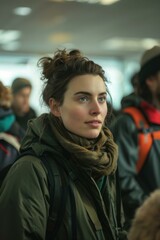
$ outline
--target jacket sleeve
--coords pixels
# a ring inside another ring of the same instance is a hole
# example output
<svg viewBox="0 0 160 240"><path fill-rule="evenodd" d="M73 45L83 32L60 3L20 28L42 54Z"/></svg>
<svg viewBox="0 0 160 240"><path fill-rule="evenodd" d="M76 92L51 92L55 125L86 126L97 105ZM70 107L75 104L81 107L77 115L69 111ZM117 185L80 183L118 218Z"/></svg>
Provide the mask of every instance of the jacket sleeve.
<svg viewBox="0 0 160 240"><path fill-rule="evenodd" d="M24 160L22 159L18 160L12 167L9 172L1 188L0 193L0 239L9 240L14 240L12 239L21 240L44 240L45 238L46 228L48 216L49 208L49 198L48 185L46 173L39 159L33 161L31 156Z"/></svg>
<svg viewBox="0 0 160 240"><path fill-rule="evenodd" d="M111 126L111 130L113 133L114 137L119 149L118 165L119 167L120 184L122 193L122 197L124 205L124 209L130 216L128 217L133 217L134 212L137 207L143 202L146 196L138 181L138 177L136 169L136 165L138 158L138 133L135 125L131 117L125 114L122 114L117 117L114 121Z"/></svg>

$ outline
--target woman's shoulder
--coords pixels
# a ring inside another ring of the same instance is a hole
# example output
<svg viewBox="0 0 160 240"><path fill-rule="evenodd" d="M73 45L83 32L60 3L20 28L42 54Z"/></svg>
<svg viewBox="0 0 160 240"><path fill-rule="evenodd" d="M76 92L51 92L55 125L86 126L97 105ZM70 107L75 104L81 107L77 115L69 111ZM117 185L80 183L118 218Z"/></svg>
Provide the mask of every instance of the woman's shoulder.
<svg viewBox="0 0 160 240"><path fill-rule="evenodd" d="M37 180L36 179L40 181L47 181L47 176L45 167L44 167L40 158L30 155L26 155L17 159L11 167L6 177L6 179L12 179L12 181L16 181L17 183L18 179L20 181L25 179L25 180L29 182L33 182Z"/></svg>
<svg viewBox="0 0 160 240"><path fill-rule="evenodd" d="M25 155L20 157L19 157L17 161L15 163L13 167L13 168L16 167L14 168L19 168L23 171L27 170L25 169L31 169L29 170L33 169L38 171L42 173L45 172L45 168L44 168L41 157L36 156L32 155Z"/></svg>
<svg viewBox="0 0 160 240"><path fill-rule="evenodd" d="M114 120L111 124L110 128L114 136L119 135L120 132L124 133L125 132L135 132L137 128L133 119L129 114L125 113L124 114L123 112L119 114Z"/></svg>

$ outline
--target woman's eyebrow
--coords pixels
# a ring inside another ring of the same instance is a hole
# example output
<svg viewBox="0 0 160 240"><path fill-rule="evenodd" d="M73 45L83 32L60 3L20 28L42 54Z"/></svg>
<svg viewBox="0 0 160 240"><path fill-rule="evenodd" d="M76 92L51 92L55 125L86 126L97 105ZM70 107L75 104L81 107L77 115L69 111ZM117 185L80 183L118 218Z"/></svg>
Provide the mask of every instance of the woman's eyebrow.
<svg viewBox="0 0 160 240"><path fill-rule="evenodd" d="M81 92L77 92L73 95L77 95L82 94L91 96L92 94L89 92L83 91L79 91ZM105 92L101 92L103 93L99 93L98 95L107 95L107 93Z"/></svg>

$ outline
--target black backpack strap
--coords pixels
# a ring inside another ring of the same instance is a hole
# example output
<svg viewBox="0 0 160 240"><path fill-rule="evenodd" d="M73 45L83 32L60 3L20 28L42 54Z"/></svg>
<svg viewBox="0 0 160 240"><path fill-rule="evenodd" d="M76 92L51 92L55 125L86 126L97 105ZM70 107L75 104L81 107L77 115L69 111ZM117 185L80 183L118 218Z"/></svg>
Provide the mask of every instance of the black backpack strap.
<svg viewBox="0 0 160 240"><path fill-rule="evenodd" d="M66 204L69 193L69 188L68 184L64 183L64 180L62 180L62 177L59 169L55 161L49 161L49 159L45 156L43 156L42 161L42 162L46 168L48 173L48 178L50 197L50 206L48 222L47 226L46 237L47 240L54 240L56 237L63 220L66 208Z"/></svg>
<svg viewBox="0 0 160 240"><path fill-rule="evenodd" d="M77 222L76 217L77 219L76 212L76 204L74 194L70 183L69 188L70 201L71 205L71 227L72 225L71 230L72 230L71 233L71 240L77 240Z"/></svg>
<svg viewBox="0 0 160 240"><path fill-rule="evenodd" d="M45 158L43 158L43 162L46 167L48 171L48 179L50 183L50 192L55 194L51 194L51 198L50 200L51 204L50 211L50 216L48 220L48 225L47 229L46 238L48 240L54 240L56 237L61 225L64 218L65 211L66 209L66 205L68 198L70 199L71 213L71 219L69 237L70 240L76 240L77 238L77 231L76 210L76 203L75 198L72 187L72 182L76 181L76 180L72 174L68 169L66 166L58 166L60 165L55 162L57 161L45 161ZM54 181L51 180L54 179ZM53 171L54 168L54 173Z"/></svg>

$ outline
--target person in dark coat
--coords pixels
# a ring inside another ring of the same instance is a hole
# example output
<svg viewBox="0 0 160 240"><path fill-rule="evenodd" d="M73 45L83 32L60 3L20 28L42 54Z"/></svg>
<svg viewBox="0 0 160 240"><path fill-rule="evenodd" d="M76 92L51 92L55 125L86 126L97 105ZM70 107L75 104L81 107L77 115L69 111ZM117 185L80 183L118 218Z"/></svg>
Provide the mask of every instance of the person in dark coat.
<svg viewBox="0 0 160 240"><path fill-rule="evenodd" d="M51 57L44 57L39 60L39 65L42 69L42 79L44 82L43 99L49 108L49 113L45 113L35 119L29 121L28 128L20 149L22 156L12 167L4 182L0 191L0 238L7 240L33 240L37 239L42 240L54 239L59 240L122 240L126 239L126 233L123 228L124 218L121 200L117 170L117 162L118 150L113 138L111 131L105 126L105 120L107 113L107 99L109 96L105 74L101 66L86 57L78 50L66 51L68 50L59 50ZM58 196L58 190L62 195L62 202L66 200L62 206ZM54 177L53 181L48 182L49 173ZM51 167L47 168L42 164L42 160ZM60 225L53 225L58 217ZM59 208L64 209L63 214L58 213ZM48 219L52 220L52 225L48 224ZM49 219L51 212L54 212L53 217ZM51 185L55 186L50 193ZM58 170L54 174L56 164ZM58 176L60 176L60 180L56 181ZM56 188L59 182L58 189Z"/></svg>
<svg viewBox="0 0 160 240"><path fill-rule="evenodd" d="M136 209L138 208L149 195L153 191L160 187L160 163L159 159L160 155L160 86L160 46L155 46L144 53L141 60L141 65L137 80L138 80L137 94L130 95L124 98L122 102L122 112L112 123L111 129L115 140L119 148L119 160L118 158L120 182L125 213L126 215L128 227L129 228ZM139 138L140 134L144 136L146 147L142 147ZM139 114L142 117L138 124L139 124L139 129L134 118L138 119ZM148 153L146 153L147 145L149 146L150 138L152 143ZM130 108L130 112L124 112L126 108ZM144 152L146 155L143 161ZM138 168L141 164L141 169Z"/></svg>
<svg viewBox="0 0 160 240"><path fill-rule="evenodd" d="M15 117L11 108L12 100L12 98L11 89L5 86L4 86L2 82L0 82L0 171L1 171L6 167L11 164L15 161L19 153L20 143L25 133L23 129L19 126L15 119Z"/></svg>

